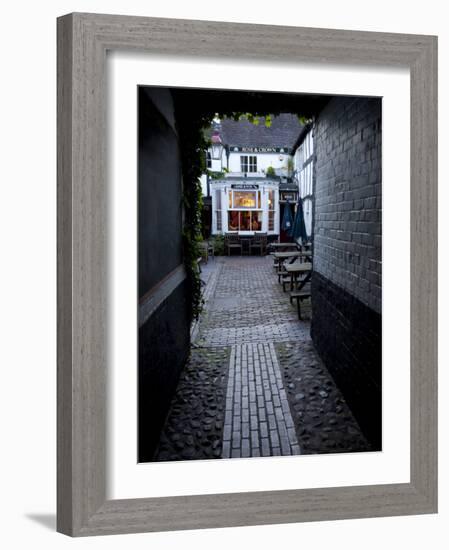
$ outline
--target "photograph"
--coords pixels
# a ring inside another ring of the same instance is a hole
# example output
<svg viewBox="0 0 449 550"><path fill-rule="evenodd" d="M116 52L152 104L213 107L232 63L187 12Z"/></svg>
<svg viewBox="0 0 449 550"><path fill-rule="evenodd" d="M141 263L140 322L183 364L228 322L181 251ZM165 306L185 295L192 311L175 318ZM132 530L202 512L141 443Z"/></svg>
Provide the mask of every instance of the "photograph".
<svg viewBox="0 0 449 550"><path fill-rule="evenodd" d="M382 451L382 97L149 86L137 86L138 102L138 329L138 463L183 461Z"/></svg>

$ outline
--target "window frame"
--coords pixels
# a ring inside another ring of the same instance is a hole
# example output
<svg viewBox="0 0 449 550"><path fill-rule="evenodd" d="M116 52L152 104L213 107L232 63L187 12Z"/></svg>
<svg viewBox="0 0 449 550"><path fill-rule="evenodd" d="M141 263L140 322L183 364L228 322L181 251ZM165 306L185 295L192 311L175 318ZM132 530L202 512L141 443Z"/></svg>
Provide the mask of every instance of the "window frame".
<svg viewBox="0 0 449 550"><path fill-rule="evenodd" d="M244 173L256 173L257 171L257 155L240 155L240 164L241 172ZM246 164L247 170L243 169L246 162Z"/></svg>

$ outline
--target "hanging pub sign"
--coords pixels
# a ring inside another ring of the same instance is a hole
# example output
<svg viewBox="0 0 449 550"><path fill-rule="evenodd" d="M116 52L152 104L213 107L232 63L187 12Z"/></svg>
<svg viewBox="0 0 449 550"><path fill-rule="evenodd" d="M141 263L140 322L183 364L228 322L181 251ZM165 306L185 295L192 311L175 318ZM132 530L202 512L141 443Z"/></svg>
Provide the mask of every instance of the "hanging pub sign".
<svg viewBox="0 0 449 550"><path fill-rule="evenodd" d="M288 193L282 192L281 195L281 200L295 200L296 198L296 193Z"/></svg>
<svg viewBox="0 0 449 550"><path fill-rule="evenodd" d="M253 190L255 189L259 189L259 185L257 184L243 184L238 183L240 184L232 184L231 187L233 189L249 189Z"/></svg>

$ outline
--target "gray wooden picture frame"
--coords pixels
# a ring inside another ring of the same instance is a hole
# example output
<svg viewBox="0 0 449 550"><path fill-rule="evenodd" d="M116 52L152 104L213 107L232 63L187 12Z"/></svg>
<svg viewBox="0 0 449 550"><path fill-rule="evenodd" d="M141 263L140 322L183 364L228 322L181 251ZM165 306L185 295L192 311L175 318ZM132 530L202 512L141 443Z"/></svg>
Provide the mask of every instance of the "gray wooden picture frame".
<svg viewBox="0 0 449 550"><path fill-rule="evenodd" d="M430 36L366 32L75 13L58 18L58 411L58 453L57 530L75 536L220 527L430 513L437 512L437 37ZM106 138L106 54L107 50L132 50L152 53L236 59L240 57L268 60L299 61L409 67L411 74L411 233L411 476L410 483L362 486L117 500L106 500L106 381L107 367L106 332L107 227Z"/></svg>

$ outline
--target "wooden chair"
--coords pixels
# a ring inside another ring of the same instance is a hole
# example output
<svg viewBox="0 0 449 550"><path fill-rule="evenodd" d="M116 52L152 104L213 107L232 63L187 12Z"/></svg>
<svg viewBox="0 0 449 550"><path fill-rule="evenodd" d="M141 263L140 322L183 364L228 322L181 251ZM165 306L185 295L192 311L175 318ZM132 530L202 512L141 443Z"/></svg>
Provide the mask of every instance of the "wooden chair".
<svg viewBox="0 0 449 550"><path fill-rule="evenodd" d="M214 258L214 245L208 241L207 242L207 249L208 257L211 256L213 260Z"/></svg>
<svg viewBox="0 0 449 550"><path fill-rule="evenodd" d="M259 249L260 253L261 256L266 254L267 242L267 233L256 233L255 237L254 238L250 244L250 254L253 248Z"/></svg>
<svg viewBox="0 0 449 550"><path fill-rule="evenodd" d="M238 234L234 234L226 233L225 236L225 251L227 248L228 256L232 255L231 254L231 249L240 250L240 255L242 255L242 245L239 238Z"/></svg>

